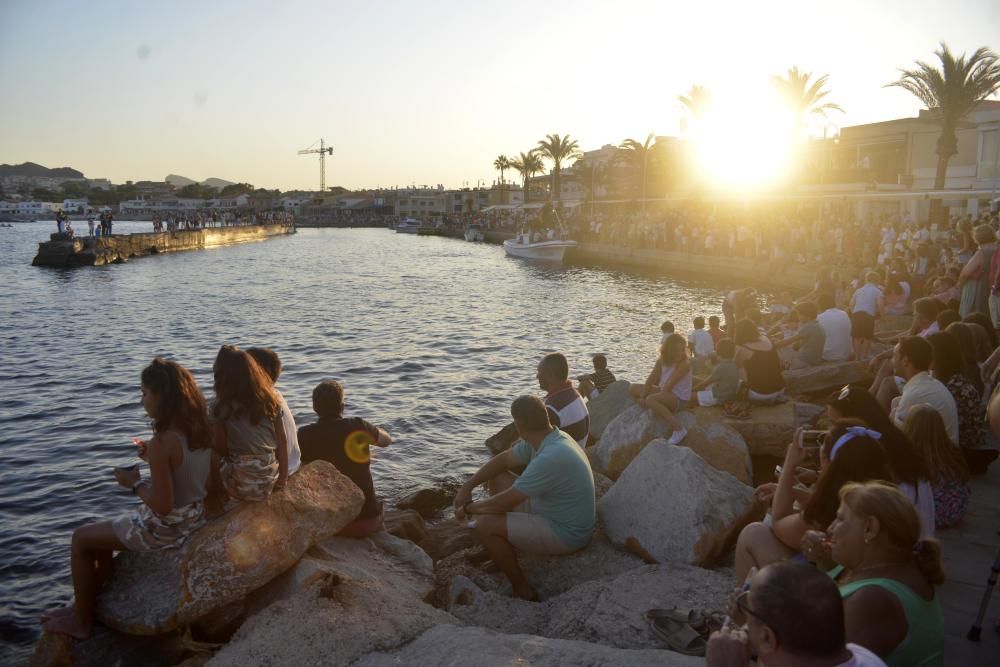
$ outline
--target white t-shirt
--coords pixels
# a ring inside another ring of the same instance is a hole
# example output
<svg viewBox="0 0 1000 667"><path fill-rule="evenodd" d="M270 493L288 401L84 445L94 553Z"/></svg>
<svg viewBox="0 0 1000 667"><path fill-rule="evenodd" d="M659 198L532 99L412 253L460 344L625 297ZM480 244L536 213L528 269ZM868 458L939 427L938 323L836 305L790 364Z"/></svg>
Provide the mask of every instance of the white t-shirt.
<svg viewBox="0 0 1000 667"><path fill-rule="evenodd" d="M822 359L826 361L844 361L849 360L853 352L850 317L845 311L835 308L831 308L819 314L816 318L826 335Z"/></svg>
<svg viewBox="0 0 1000 667"><path fill-rule="evenodd" d="M874 317L878 317L878 301L882 296L882 290L877 286L871 283L867 283L854 292L853 299L854 303L853 312L865 312Z"/></svg>
<svg viewBox="0 0 1000 667"><path fill-rule="evenodd" d="M703 329L696 329L691 332L688 341L692 345L695 357L707 357L714 352L714 345L711 335Z"/></svg>
<svg viewBox="0 0 1000 667"><path fill-rule="evenodd" d="M921 524L921 538L933 538L936 530L935 507L932 488L928 480L920 480L916 488L906 483L898 483L898 488L913 504L920 518Z"/></svg>
<svg viewBox="0 0 1000 667"><path fill-rule="evenodd" d="M285 433L288 450L288 471L289 475L297 471L301 464L301 452L297 437L297 430L294 418L283 396L275 388L275 391L280 403L283 426Z"/></svg>
<svg viewBox="0 0 1000 667"><path fill-rule="evenodd" d="M886 667L885 662L875 654L869 650L859 645L852 643L847 643L846 648L853 654L851 659L836 666L837 667Z"/></svg>

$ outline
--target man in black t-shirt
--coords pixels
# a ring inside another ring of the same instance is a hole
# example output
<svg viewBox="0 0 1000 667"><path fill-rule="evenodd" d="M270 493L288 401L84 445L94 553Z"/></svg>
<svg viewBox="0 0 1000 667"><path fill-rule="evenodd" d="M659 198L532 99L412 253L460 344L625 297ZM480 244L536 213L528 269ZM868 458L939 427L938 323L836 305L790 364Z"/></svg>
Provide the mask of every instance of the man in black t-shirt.
<svg viewBox="0 0 1000 667"><path fill-rule="evenodd" d="M298 438L303 465L315 460L324 460L330 462L342 473L349 477L364 493L365 501L361 511L356 520L340 531L338 535L352 537L364 537L382 529L383 517L382 505L377 500L369 467L371 445L386 447L393 441L386 431L360 418L343 418L344 396L342 385L335 381L327 379L313 389L313 409L319 417L318 422L298 428Z"/></svg>

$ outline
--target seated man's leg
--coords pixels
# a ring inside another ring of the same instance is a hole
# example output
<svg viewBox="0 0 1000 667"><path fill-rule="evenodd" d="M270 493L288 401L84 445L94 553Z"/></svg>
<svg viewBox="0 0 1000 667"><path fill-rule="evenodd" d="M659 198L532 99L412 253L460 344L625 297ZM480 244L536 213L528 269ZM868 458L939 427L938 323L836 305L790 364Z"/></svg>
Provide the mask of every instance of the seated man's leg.
<svg viewBox="0 0 1000 667"><path fill-rule="evenodd" d="M507 514L503 515L479 515L475 517L476 523L474 534L477 540L484 546L491 558L495 562L511 583L513 596L528 600L534 599L538 596L528 582L519 566L514 548L508 540L507 523Z"/></svg>

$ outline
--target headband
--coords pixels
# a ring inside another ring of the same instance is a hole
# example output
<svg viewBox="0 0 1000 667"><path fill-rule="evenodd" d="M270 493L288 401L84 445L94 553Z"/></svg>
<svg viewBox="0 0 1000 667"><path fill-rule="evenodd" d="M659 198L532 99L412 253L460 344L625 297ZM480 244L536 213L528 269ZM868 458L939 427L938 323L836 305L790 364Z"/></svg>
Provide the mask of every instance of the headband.
<svg viewBox="0 0 1000 667"><path fill-rule="evenodd" d="M859 426L849 426L846 431L834 444L830 452L829 459L832 462L838 452L846 443L855 438L860 437L867 437L874 440L881 440L882 433Z"/></svg>

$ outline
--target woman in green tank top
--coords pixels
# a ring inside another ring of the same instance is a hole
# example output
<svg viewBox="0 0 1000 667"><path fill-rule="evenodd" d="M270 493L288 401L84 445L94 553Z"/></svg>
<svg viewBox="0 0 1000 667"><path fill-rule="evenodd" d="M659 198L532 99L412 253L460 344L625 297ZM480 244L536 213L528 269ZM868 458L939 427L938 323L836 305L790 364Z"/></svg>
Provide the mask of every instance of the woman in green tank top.
<svg viewBox="0 0 1000 667"><path fill-rule="evenodd" d="M933 588L944 580L939 543L933 539L920 539L920 519L912 503L893 485L881 482L846 485L840 492L841 503L836 518L829 528L833 560L844 568L837 578L844 604L848 641L861 645L879 655L889 667L937 667L943 665L943 616Z"/></svg>

